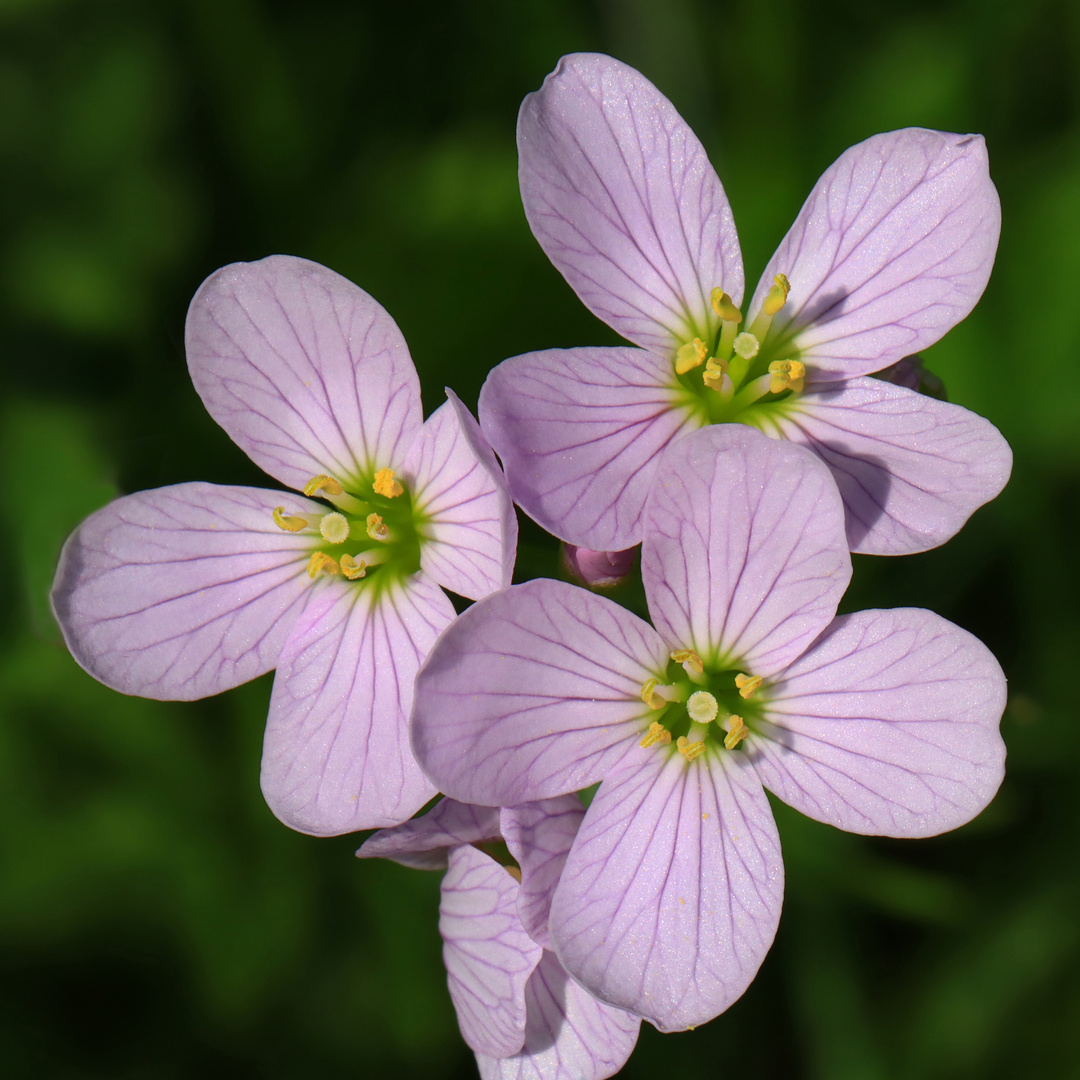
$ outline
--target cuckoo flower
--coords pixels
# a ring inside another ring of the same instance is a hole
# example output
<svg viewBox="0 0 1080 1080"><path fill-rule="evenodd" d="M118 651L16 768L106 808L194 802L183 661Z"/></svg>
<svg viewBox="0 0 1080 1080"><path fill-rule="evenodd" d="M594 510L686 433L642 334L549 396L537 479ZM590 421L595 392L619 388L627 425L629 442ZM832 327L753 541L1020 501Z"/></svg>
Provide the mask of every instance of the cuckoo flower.
<svg viewBox="0 0 1080 1080"><path fill-rule="evenodd" d="M547 927L551 895L584 813L576 796L565 796L509 809L466 805L444 798L427 815L373 835L356 854L361 857L385 857L420 869L445 869L439 923L449 987L464 1038L475 1053L483 1080L602 1080L618 1071L629 1057L637 1037L640 1019L602 1003L571 981L551 951ZM500 849L502 838L514 862L502 864L482 848Z"/></svg>
<svg viewBox="0 0 1080 1080"><path fill-rule="evenodd" d="M566 56L540 90L524 100L517 125L522 198L531 229L550 258L589 309L637 346L540 351L509 359L491 372L480 398L480 425L504 463L513 497L536 521L567 542L595 549L623 549L641 541L643 506L666 444L701 425L738 422L807 446L830 466L845 504L850 549L884 555L921 551L942 543L1005 484L1012 464L1009 448L993 425L966 410L869 376L932 344L971 311L988 281L999 235L1000 213L982 138L911 128L875 136L845 152L821 177L767 267L743 319L743 265L728 199L697 138L664 96L635 70L604 55Z"/></svg>
<svg viewBox="0 0 1080 1080"><path fill-rule="evenodd" d="M434 781L454 799L508 806L561 795L600 783L569 854L550 909L553 950L572 977L603 1000L673 1030L702 1023L725 1009L746 989L773 939L781 907L783 871L778 838L764 788L811 817L857 833L921 837L959 826L985 807L1003 776L1003 746L997 729L1004 703L1004 677L989 651L967 632L924 610L867 611L834 617L851 572L842 503L827 467L807 450L735 424L693 432L666 449L647 508L641 566L652 626L600 595L557 581L537 580L494 594L467 610L440 638L418 674L412 724L414 753Z"/></svg>
<svg viewBox="0 0 1080 1080"><path fill-rule="evenodd" d="M162 699L194 699L218 693L277 667L263 753L262 788L273 813L297 830L326 835L397 823L408 818L436 793L409 753L406 724L416 669L438 634L455 617L451 602L438 585L474 599L510 584L517 524L498 465L472 417L454 395L423 422L418 382L404 339L385 309L355 285L324 267L297 258L274 256L255 263L226 266L203 283L188 311L186 342L191 377L210 414L265 472L305 494L190 483L125 496L93 515L67 540L53 590L54 610L73 656L90 674L121 692Z"/></svg>

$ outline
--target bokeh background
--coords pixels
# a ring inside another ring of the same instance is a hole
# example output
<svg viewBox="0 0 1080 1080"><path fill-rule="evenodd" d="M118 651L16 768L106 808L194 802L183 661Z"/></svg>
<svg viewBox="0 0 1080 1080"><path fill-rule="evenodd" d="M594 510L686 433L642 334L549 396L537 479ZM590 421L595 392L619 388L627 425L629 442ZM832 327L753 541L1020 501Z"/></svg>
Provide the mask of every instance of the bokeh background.
<svg viewBox="0 0 1080 1080"><path fill-rule="evenodd" d="M674 102L702 137L732 199L752 283L822 170L850 143L905 124L985 133L1005 213L999 260L980 308L925 356L953 399L993 419L1014 445L1017 466L1008 490L941 550L898 560L859 557L846 607L927 605L982 637L1009 674L1009 774L994 804L966 829L927 841L854 838L777 808L789 875L780 935L753 987L723 1016L695 1032L663 1037L646 1026L625 1077L890 1080L1080 1076L1078 597L1080 510L1080 7L1065 0L960 0L867 6L860 0L444 0L434 3L311 0L0 0L0 566L0 1071L13 1078L464 1078L476 1075L446 996L436 924L438 876L352 859L361 835L319 841L290 833L264 809L256 780L270 677L205 702L175 705L123 697L96 684L66 655L46 599L60 543L81 518L119 493L195 479L260 485L265 480L206 415L187 378L181 340L186 304L201 280L220 265L282 251L324 262L373 293L402 326L432 410L449 383L471 407L491 365L529 349L615 341L579 303L533 242L518 202L514 134L517 105L567 51L602 50L640 67ZM524 527L519 576L556 573L556 548L536 527Z"/></svg>

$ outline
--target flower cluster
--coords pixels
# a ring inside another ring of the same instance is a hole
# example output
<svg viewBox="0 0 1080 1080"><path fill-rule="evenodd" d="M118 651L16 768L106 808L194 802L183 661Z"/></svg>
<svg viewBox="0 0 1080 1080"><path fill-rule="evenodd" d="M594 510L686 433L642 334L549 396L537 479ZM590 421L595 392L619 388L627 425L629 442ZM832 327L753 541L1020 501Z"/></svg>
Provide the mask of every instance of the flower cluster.
<svg viewBox="0 0 1080 1080"><path fill-rule="evenodd" d="M986 285L996 249L1000 213L981 138L910 129L875 136L846 152L819 180L743 312L743 266L729 204L699 142L668 101L636 71L603 55L568 56L521 110L518 135L524 208L536 238L584 303L635 346L541 351L505 360L486 379L476 421L455 395L423 421L415 372L397 325L368 294L322 266L282 255L217 271L197 292L187 318L187 351L193 382L211 414L258 465L292 492L189 483L123 497L85 521L64 547L52 599L72 655L92 676L125 693L186 700L216 693L276 667L263 755L262 789L273 812L294 829L324 835L379 828L357 854L445 872L439 920L451 999L482 1076L502 1080L603 1080L623 1067L644 1018L663 1031L685 1030L719 1015L747 989L776 934L785 886L779 839L765 791L813 818L856 833L928 837L967 822L991 800L1003 777L1004 674L973 636L925 609L836 612L852 573L851 551L902 555L942 544L1008 480L1011 452L989 422L920 390L920 352L970 312ZM563 542L568 581L537 579L511 586L517 530L511 499ZM599 592L635 572L637 548L650 623ZM458 616L443 588L475 602Z"/></svg>

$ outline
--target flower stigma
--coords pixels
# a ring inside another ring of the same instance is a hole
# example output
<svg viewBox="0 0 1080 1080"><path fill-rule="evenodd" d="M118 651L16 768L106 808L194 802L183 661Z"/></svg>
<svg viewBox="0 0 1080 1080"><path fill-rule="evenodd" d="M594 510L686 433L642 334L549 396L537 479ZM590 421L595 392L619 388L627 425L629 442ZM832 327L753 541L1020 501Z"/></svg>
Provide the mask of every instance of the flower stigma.
<svg viewBox="0 0 1080 1080"><path fill-rule="evenodd" d="M716 718L719 711L719 705L714 695L704 690L699 690L691 694L687 702L687 711L691 720L700 724L709 724Z"/></svg>
<svg viewBox="0 0 1080 1080"><path fill-rule="evenodd" d="M334 511L323 516L319 523L320 533L327 542L333 544L341 544L348 538L350 531L348 519L340 512Z"/></svg>

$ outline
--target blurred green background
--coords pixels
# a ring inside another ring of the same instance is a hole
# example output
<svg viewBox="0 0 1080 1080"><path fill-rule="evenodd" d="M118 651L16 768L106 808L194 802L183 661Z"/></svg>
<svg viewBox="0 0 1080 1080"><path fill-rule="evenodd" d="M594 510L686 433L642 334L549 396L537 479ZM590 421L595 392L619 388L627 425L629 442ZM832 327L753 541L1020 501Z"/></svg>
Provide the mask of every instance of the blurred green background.
<svg viewBox="0 0 1080 1080"><path fill-rule="evenodd" d="M778 809L789 877L780 935L755 984L728 1013L694 1033L663 1037L647 1027L624 1076L840 1080L1080 1077L1079 832L1080 727L1077 723L1080 344L1080 6L1061 0L962 0L867 6L860 1L443 0L440 4L325 0L0 0L0 323L4 377L0 435L0 600L0 1072L23 1078L474 1077L446 995L436 925L438 876L351 858L361 836L319 841L290 833L264 809L256 780L270 677L203 703L165 704L123 697L96 684L69 659L48 613L47 591L61 542L82 517L118 493L195 479L260 485L265 479L205 414L186 374L181 341L186 304L201 280L221 264L283 252L312 258L353 279L386 305L408 338L431 410L449 383L472 406L487 370L506 356L541 347L614 342L548 264L525 224L516 187L515 110L566 51L604 50L642 69L695 126L729 190L752 283L819 174L850 143L905 124L985 133L1005 215L995 275L976 313L925 356L954 399L997 422L1017 452L1011 486L941 550L895 561L860 557L846 607L927 605L982 637L1010 676L1009 777L991 808L960 832L918 843L855 838ZM524 529L520 576L555 573L555 547L535 528Z"/></svg>

